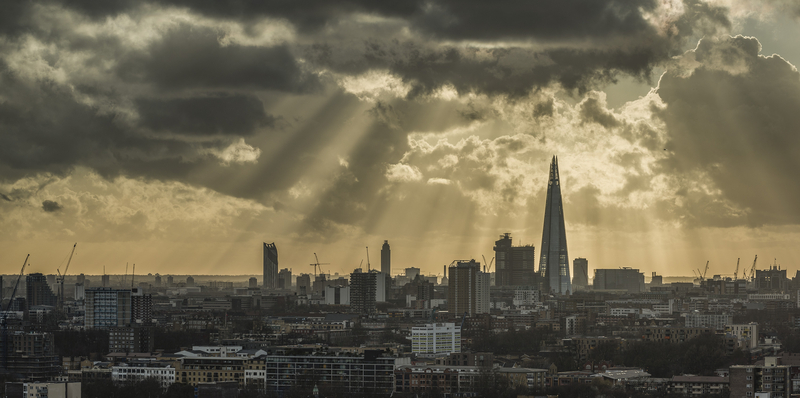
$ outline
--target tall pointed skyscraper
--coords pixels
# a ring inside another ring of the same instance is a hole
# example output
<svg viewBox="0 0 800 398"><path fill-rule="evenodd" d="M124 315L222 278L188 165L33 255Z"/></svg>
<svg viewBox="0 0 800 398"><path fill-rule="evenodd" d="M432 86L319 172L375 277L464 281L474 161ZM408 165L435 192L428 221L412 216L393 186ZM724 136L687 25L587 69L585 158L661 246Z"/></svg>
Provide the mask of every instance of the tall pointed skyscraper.
<svg viewBox="0 0 800 398"><path fill-rule="evenodd" d="M545 291L563 294L572 291L571 286L568 253L559 177L557 158L554 156L551 163L548 183L542 240L540 251L540 263L539 272L543 279Z"/></svg>

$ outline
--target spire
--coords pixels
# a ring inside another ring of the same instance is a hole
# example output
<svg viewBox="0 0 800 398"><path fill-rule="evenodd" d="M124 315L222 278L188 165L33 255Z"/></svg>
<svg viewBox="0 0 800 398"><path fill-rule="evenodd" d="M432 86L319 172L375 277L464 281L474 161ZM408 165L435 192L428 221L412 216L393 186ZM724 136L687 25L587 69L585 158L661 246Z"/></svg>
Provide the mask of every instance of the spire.
<svg viewBox="0 0 800 398"><path fill-rule="evenodd" d="M571 290L569 266L564 221L557 157L553 156L550 167L542 240L540 251L540 265L539 272L544 281L546 291L564 294Z"/></svg>

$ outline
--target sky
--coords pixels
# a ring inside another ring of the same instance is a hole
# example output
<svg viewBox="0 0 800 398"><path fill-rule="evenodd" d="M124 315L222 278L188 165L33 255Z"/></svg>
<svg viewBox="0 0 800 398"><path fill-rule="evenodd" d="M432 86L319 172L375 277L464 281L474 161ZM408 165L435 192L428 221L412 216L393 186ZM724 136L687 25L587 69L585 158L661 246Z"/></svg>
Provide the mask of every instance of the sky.
<svg viewBox="0 0 800 398"><path fill-rule="evenodd" d="M800 6L792 0L581 0L492 2L467 0L241 2L188 0L137 1L44 0L5 3L0 26L0 273L17 274L27 254L32 255L26 272L56 273L78 242L69 273L124 273L125 263L136 264L137 273L184 274L261 274L261 242L276 242L280 267L308 274L317 253L325 271L347 273L360 266L378 267L382 242L389 240L395 274L410 266L437 275L454 259L492 259L494 239L509 231L516 244L540 245L549 162L556 155L559 162L570 258L587 257L590 269L628 267L669 276L690 275L709 261L709 274L731 275L741 257L740 276L758 254L760 269L777 262L793 276L800 262L800 78Z"/></svg>

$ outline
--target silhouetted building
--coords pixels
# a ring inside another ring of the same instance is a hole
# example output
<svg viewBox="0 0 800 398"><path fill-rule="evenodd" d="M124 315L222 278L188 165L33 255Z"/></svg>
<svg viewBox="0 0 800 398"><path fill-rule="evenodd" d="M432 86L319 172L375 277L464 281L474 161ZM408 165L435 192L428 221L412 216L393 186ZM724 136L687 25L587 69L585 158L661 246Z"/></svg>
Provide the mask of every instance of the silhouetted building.
<svg viewBox="0 0 800 398"><path fill-rule="evenodd" d="M305 295L312 293L312 283L310 274L302 274L297 277L296 284L296 290L298 294Z"/></svg>
<svg viewBox="0 0 800 398"><path fill-rule="evenodd" d="M119 326L128 326L131 322L131 290L106 288L91 288L86 290L85 311L84 323L86 329L90 329L94 328L101 329L106 329Z"/></svg>
<svg viewBox="0 0 800 398"><path fill-rule="evenodd" d="M57 306L57 298L48 284L47 279L42 273L33 273L26 276L26 298L28 307L39 306Z"/></svg>
<svg viewBox="0 0 800 398"><path fill-rule="evenodd" d="M82 273L77 276L77 280L76 283L81 283L81 284L85 283L85 275Z"/></svg>
<svg viewBox="0 0 800 398"><path fill-rule="evenodd" d="M362 314L372 314L376 312L377 278L380 273L366 272L362 272L362 269L359 268L354 270L350 277L350 304L352 312Z"/></svg>
<svg viewBox="0 0 800 398"><path fill-rule="evenodd" d="M283 268L278 274L278 289L290 289L292 285L292 271L287 268Z"/></svg>
<svg viewBox="0 0 800 398"><path fill-rule="evenodd" d="M144 293L142 288L133 288L131 294L131 322L139 324L148 324L152 323L153 315L152 316L153 302L152 295Z"/></svg>
<svg viewBox="0 0 800 398"><path fill-rule="evenodd" d="M21 379L31 381L46 381L60 374L62 370L60 357L55 354L53 337L52 333L46 333L15 331L10 331L5 335L8 339L8 353L4 360L7 364L0 364L0 368L5 366L4 373L21 376ZM0 340L0 346L5 347L5 343Z"/></svg>
<svg viewBox="0 0 800 398"><path fill-rule="evenodd" d="M759 292L784 292L789 290L789 281L786 276L786 269L781 269L779 265L773 264L766 270L756 270L755 275L756 288L757 288Z"/></svg>
<svg viewBox="0 0 800 398"><path fill-rule="evenodd" d="M510 233L505 233L495 243L494 249L495 253L495 286L507 286L530 285L534 284L536 272L535 267L535 247L530 245L513 247Z"/></svg>
<svg viewBox="0 0 800 398"><path fill-rule="evenodd" d="M554 156L551 162L547 192L542 239L542 243L540 247L541 254L539 272L544 279L543 284L544 291L563 294L567 294L572 290L571 286L566 235L559 176L557 158Z"/></svg>
<svg viewBox="0 0 800 398"><path fill-rule="evenodd" d="M154 281L154 285L157 287L161 287L162 281L161 275L157 274L156 273Z"/></svg>
<svg viewBox="0 0 800 398"><path fill-rule="evenodd" d="M582 289L588 287L588 260L584 258L577 258L573 260L573 277L572 284L574 289L577 290Z"/></svg>
<svg viewBox="0 0 800 398"><path fill-rule="evenodd" d="M110 277L111 276L103 274L101 278L101 286L104 287L110 287Z"/></svg>
<svg viewBox="0 0 800 398"><path fill-rule="evenodd" d="M274 289L278 287L277 283L278 277L278 252L275 243L269 243L263 242L263 289Z"/></svg>
<svg viewBox="0 0 800 398"><path fill-rule="evenodd" d="M480 271L480 264L474 260L468 261L458 261L453 265L448 268L448 312L455 317L459 317L466 313L468 317L477 314L489 312L489 299L490 279L489 274Z"/></svg>
<svg viewBox="0 0 800 398"><path fill-rule="evenodd" d="M644 276L638 269L633 269L628 267L624 267L619 269L596 269L593 281L593 288L596 290L626 290L630 293L637 293L645 291Z"/></svg>
<svg viewBox="0 0 800 398"><path fill-rule="evenodd" d="M248 287L251 288L256 288L258 287L257 282L257 278L253 277L250 277L248 281Z"/></svg>
<svg viewBox="0 0 800 398"><path fill-rule="evenodd" d="M384 274L391 275L391 252L390 247L387 240L385 240L382 246L381 253L381 270Z"/></svg>
<svg viewBox="0 0 800 398"><path fill-rule="evenodd" d="M167 278L167 286L174 286L174 279L172 275L168 275Z"/></svg>
<svg viewBox="0 0 800 398"><path fill-rule="evenodd" d="M154 351L154 326L133 325L133 326L113 327L109 329L109 352L144 353Z"/></svg>
<svg viewBox="0 0 800 398"><path fill-rule="evenodd" d="M195 281L193 277L192 276L188 276L185 283L187 287L191 287L195 286Z"/></svg>

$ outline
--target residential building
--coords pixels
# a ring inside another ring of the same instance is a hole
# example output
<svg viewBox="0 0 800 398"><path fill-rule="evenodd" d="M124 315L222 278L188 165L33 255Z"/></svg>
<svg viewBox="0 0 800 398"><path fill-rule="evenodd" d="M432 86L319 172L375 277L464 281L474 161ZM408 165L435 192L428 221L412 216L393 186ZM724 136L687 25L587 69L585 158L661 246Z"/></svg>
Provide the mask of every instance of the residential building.
<svg viewBox="0 0 800 398"><path fill-rule="evenodd" d="M112 371L112 380L120 383L139 381L146 379L154 379L158 381L162 388L166 389L176 381L176 371L172 362L162 361L140 361L134 360L132 361L119 363L111 367Z"/></svg>
<svg viewBox="0 0 800 398"><path fill-rule="evenodd" d="M10 332L5 335L8 339L7 367L6 371L10 374L22 376L22 380L33 381L47 381L60 374L62 370L60 357L55 354L53 335L49 333L16 331ZM6 347L0 335L0 347Z"/></svg>
<svg viewBox="0 0 800 398"><path fill-rule="evenodd" d="M22 398L81 398L81 382L30 382L28 383L23 383Z"/></svg>
<svg viewBox="0 0 800 398"><path fill-rule="evenodd" d="M536 266L535 247L531 245L517 246L512 246L512 239L510 233L505 233L495 243L494 249L495 253L495 286L509 286L532 285L536 282Z"/></svg>
<svg viewBox="0 0 800 398"><path fill-rule="evenodd" d="M786 398L793 395L794 391L792 366L783 365L780 357L766 357L763 365L734 365L729 368L730 392L730 398L752 398L757 397L780 398Z"/></svg>
<svg viewBox="0 0 800 398"><path fill-rule="evenodd" d="M412 352L421 355L433 355L457 353L461 353L461 327L454 324L456 323L436 323L418 327L412 327L411 332Z"/></svg>
<svg viewBox="0 0 800 398"><path fill-rule="evenodd" d="M758 323L752 322L748 324L735 324L725 325L724 329L726 334L734 336L739 341L738 347L747 350L756 348L758 345Z"/></svg>
<svg viewBox="0 0 800 398"><path fill-rule="evenodd" d="M269 243L263 242L263 289L277 289L278 269L278 252L275 243Z"/></svg>
<svg viewBox="0 0 800 398"><path fill-rule="evenodd" d="M649 341L675 343L681 343L697 337L704 334L715 334L715 329L706 327L690 327L648 326L643 329L642 334L642 339Z"/></svg>
<svg viewBox="0 0 800 398"><path fill-rule="evenodd" d="M686 314L685 319L685 326L689 328L708 327L712 328L716 331L721 331L725 330L725 325L731 324L733 319L732 315L726 314L705 313L699 312L691 312Z"/></svg>
<svg viewBox="0 0 800 398"><path fill-rule="evenodd" d="M109 327L109 352L142 353L154 351L154 329L152 326L135 325L131 326Z"/></svg>
<svg viewBox="0 0 800 398"><path fill-rule="evenodd" d="M288 268L284 268L279 271L278 276L278 289L291 289L292 285L292 271Z"/></svg>
<svg viewBox="0 0 800 398"><path fill-rule="evenodd" d="M180 359L175 370L176 377L176 381L182 383L191 385L196 387L201 383L210 383L232 381L244 386L244 364L249 359L237 357L185 357Z"/></svg>
<svg viewBox="0 0 800 398"><path fill-rule="evenodd" d="M351 311L361 314L372 314L376 312L376 301L378 278L378 273L370 272L362 272L362 269L358 268L350 275L350 287L349 285Z"/></svg>
<svg viewBox="0 0 800 398"><path fill-rule="evenodd" d="M540 302L540 293L538 290L526 289L519 289L514 291L514 297L512 302L514 306L537 306Z"/></svg>
<svg viewBox="0 0 800 398"><path fill-rule="evenodd" d="M152 313L153 307L153 299L151 294L144 294L143 288L133 288L131 291L131 323L144 324L151 324L153 317Z"/></svg>
<svg viewBox="0 0 800 398"><path fill-rule="evenodd" d="M540 249L540 258L539 273L543 279L543 291L561 294L568 294L572 291L570 274L565 225L557 158L554 156L551 163L548 182L542 238Z"/></svg>
<svg viewBox="0 0 800 398"><path fill-rule="evenodd" d="M669 383L668 388L669 393L685 397L700 396L706 397L710 395L722 396L723 392L729 387L729 377L707 376L702 376L684 375L682 376L673 376Z"/></svg>
<svg viewBox="0 0 800 398"><path fill-rule="evenodd" d="M350 286L329 286L331 285L325 287L325 305L350 305Z"/></svg>
<svg viewBox="0 0 800 398"><path fill-rule="evenodd" d="M624 290L630 293L639 293L645 291L644 274L637 269L626 267L617 269L596 269L594 274L593 285L594 290Z"/></svg>
<svg viewBox="0 0 800 398"><path fill-rule="evenodd" d="M88 329L96 328L103 329L120 326L125 326L131 324L131 290L107 288L91 288L86 290L85 311L84 325Z"/></svg>
<svg viewBox="0 0 800 398"><path fill-rule="evenodd" d="M351 393L360 393L370 396L388 396L394 391L394 371L396 364L408 363L408 358L381 357L382 351L376 350L365 350L361 356L343 355L267 355L265 359L266 377L265 384L267 392L281 395L296 385L317 386L322 396L326 391L329 395L334 391L345 391Z"/></svg>
<svg viewBox="0 0 800 398"><path fill-rule="evenodd" d="M452 316L457 317L465 313L470 316L480 313L489 313L488 290L490 281L487 274L480 271L480 264L474 260L468 261L458 261L453 265L448 268L448 311Z"/></svg>
<svg viewBox="0 0 800 398"><path fill-rule="evenodd" d="M56 306L58 301L57 297L53 292L48 283L46 276L40 273L33 273L26 276L26 296L27 304L29 308L36 306Z"/></svg>

